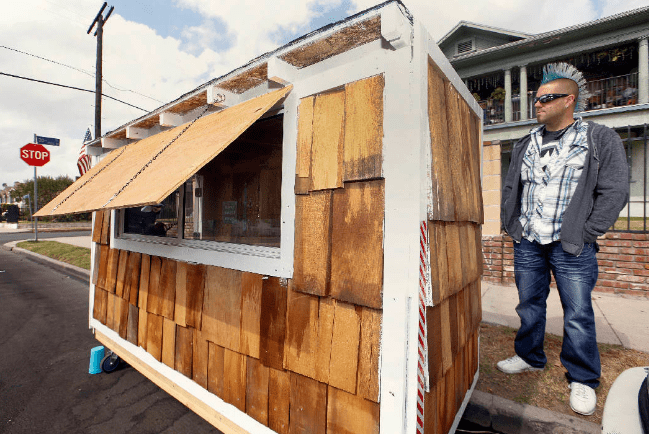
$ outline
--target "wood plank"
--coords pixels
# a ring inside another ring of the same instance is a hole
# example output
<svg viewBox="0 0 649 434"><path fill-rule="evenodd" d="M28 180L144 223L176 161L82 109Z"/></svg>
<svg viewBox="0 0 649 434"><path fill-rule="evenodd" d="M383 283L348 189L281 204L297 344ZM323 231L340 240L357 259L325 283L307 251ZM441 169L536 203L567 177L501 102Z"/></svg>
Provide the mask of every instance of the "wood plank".
<svg viewBox="0 0 649 434"><path fill-rule="evenodd" d="M428 354L428 360L429 376L431 387L442 379L444 370L443 363L443 346L441 316L441 304L435 306L426 308L426 315Z"/></svg>
<svg viewBox="0 0 649 434"><path fill-rule="evenodd" d="M145 297L147 301L146 303L147 311L151 313L158 312L160 311L160 275L162 264L162 258L155 256L150 256L150 268L148 290Z"/></svg>
<svg viewBox="0 0 649 434"><path fill-rule="evenodd" d="M142 308L138 308L139 319L138 320L138 340L137 345L141 347L146 350L147 348L148 313Z"/></svg>
<svg viewBox="0 0 649 434"><path fill-rule="evenodd" d="M148 314L147 319L147 340L146 349L156 360L161 361L162 357L163 333L163 317L155 314Z"/></svg>
<svg viewBox="0 0 649 434"><path fill-rule="evenodd" d="M260 322L260 331L261 335L260 344L260 360L266 366L277 369L283 369L285 337L286 333L287 291L287 287L280 285L280 278L272 277L268 277L263 279L262 286L262 308Z"/></svg>
<svg viewBox="0 0 649 434"><path fill-rule="evenodd" d="M330 190L314 192L307 196L296 196L295 238L294 249L294 267L293 282L295 290L315 295L324 296L328 295L329 285L329 278L331 270L331 228L332 194Z"/></svg>
<svg viewBox="0 0 649 434"><path fill-rule="evenodd" d="M326 430L327 390L327 385L312 379L295 373L290 373L290 378L291 384L290 391L291 395L290 404L290 424L289 433L294 434L310 433L315 434L325 434Z"/></svg>
<svg viewBox="0 0 649 434"><path fill-rule="evenodd" d="M269 401L268 418L268 427L280 434L289 434L290 399L291 395L290 378L290 373L287 371L281 371L273 368L269 368L269 396L273 398Z"/></svg>
<svg viewBox="0 0 649 434"><path fill-rule="evenodd" d="M430 276L429 276L431 287L433 305L437 305L441 300L441 290L442 282L441 284L442 275L447 276L447 269L444 273L440 273L437 254L437 247L439 242L436 235L437 233L435 226L441 223L432 221L428 221L428 234L430 258Z"/></svg>
<svg viewBox="0 0 649 434"><path fill-rule="evenodd" d="M131 305L136 306L138 305L138 300L140 280L142 254L137 252L130 252L129 257L126 274L126 278L124 290L124 298L128 300Z"/></svg>
<svg viewBox="0 0 649 434"><path fill-rule="evenodd" d="M225 395L224 388L225 375L224 368L224 357L225 349L211 342L208 342L208 381L207 390L224 400Z"/></svg>
<svg viewBox="0 0 649 434"><path fill-rule="evenodd" d="M378 309L382 308L383 264L384 180L370 181L346 184L344 189L333 191L333 218L331 264L331 293L334 298L355 304Z"/></svg>
<svg viewBox="0 0 649 434"><path fill-rule="evenodd" d="M237 408L242 412L246 412L246 391L247 369L247 356L238 353L225 348L224 353L224 400Z"/></svg>
<svg viewBox="0 0 649 434"><path fill-rule="evenodd" d="M482 227L478 224L473 226L474 230L475 242L475 248L477 260L476 259L477 269L477 274L480 278L483 275L484 259L482 248Z"/></svg>
<svg viewBox="0 0 649 434"><path fill-rule="evenodd" d="M334 387L329 386L327 400L327 433L336 434L345 434L349 433L360 434L379 434L380 407L378 403L363 399L362 397L345 392Z"/></svg>
<svg viewBox="0 0 649 434"><path fill-rule="evenodd" d="M259 358L260 338L261 302L262 294L262 276L258 274L244 272L242 275L242 294L241 298L242 302L241 313L241 339L240 352L254 358Z"/></svg>
<svg viewBox="0 0 649 434"><path fill-rule="evenodd" d="M108 293L102 289L96 286L94 289L93 315L93 317L105 325L107 320L106 318L107 314L107 303Z"/></svg>
<svg viewBox="0 0 649 434"><path fill-rule="evenodd" d="M99 272L101 261L101 245L97 243L91 245L91 256L92 260L91 267L91 272L90 281L92 285L97 285Z"/></svg>
<svg viewBox="0 0 649 434"><path fill-rule="evenodd" d="M444 75L429 60L428 71L428 113L430 129L432 162L431 166L432 196L429 206L429 220L436 220L453 221L455 216L455 204L453 198L453 180L449 166L448 145L448 123L446 117L446 94L444 84Z"/></svg>
<svg viewBox="0 0 649 434"><path fill-rule="evenodd" d="M208 371L209 349L208 341L204 338L202 332L196 329L193 329L193 348L192 355L193 359L192 364L192 377L194 381L202 387L206 389L208 388Z"/></svg>
<svg viewBox="0 0 649 434"><path fill-rule="evenodd" d="M439 429L438 433L445 433L449 431L445 429L446 423L446 407L451 404L447 403L446 390L446 382L443 376L436 387L437 403L437 425Z"/></svg>
<svg viewBox="0 0 649 434"><path fill-rule="evenodd" d="M447 250L447 233L446 229L447 223L436 221L434 222L430 222L429 234L431 234L431 240L434 239L435 243L431 245L431 267L435 267L437 271L440 295L440 300L443 300L449 296L451 292L449 277L449 270Z"/></svg>
<svg viewBox="0 0 649 434"><path fill-rule="evenodd" d="M450 311L449 298L442 301L440 308L440 316L441 314L440 323L441 325L439 333L441 334L441 344L442 366L442 375L446 375L452 364L453 357L451 339Z"/></svg>
<svg viewBox="0 0 649 434"><path fill-rule="evenodd" d="M106 284L105 289L111 293L115 293L117 273L118 271L118 263L119 259L120 251L116 249L110 249L109 252L107 268L106 275Z"/></svg>
<svg viewBox="0 0 649 434"><path fill-rule="evenodd" d="M120 250L119 253L118 266L117 270L116 281L115 292L118 297L124 298L124 284L125 280L129 254L131 252L124 250Z"/></svg>
<svg viewBox="0 0 649 434"><path fill-rule="evenodd" d="M103 213L102 226L101 237L101 241L100 241L102 245L109 245L110 239L110 229L111 211L106 209Z"/></svg>
<svg viewBox="0 0 649 434"><path fill-rule="evenodd" d="M466 185L463 155L464 147L462 141L462 128L461 115L459 105L460 96L451 83L447 81L445 82L446 102L446 116L448 127L448 136L447 141L450 172L454 181L461 180L461 182L454 182L453 187L453 196L455 203L455 221L465 221L469 220L469 200Z"/></svg>
<svg viewBox="0 0 649 434"><path fill-rule="evenodd" d="M246 413L253 418L267 427L269 423L269 368L264 366L260 361L251 357L247 357L246 405Z"/></svg>
<svg viewBox="0 0 649 434"><path fill-rule="evenodd" d="M188 377L192 379L193 350L194 332L192 328L176 326L175 354L175 370Z"/></svg>
<svg viewBox="0 0 649 434"><path fill-rule="evenodd" d="M466 295L469 291L469 287L464 287L456 296L457 302L457 311L458 333L458 338L459 340L458 345L460 349L464 348L466 344L467 332L468 328L466 318L466 304L465 306Z"/></svg>
<svg viewBox="0 0 649 434"><path fill-rule="evenodd" d="M175 306L175 281L176 261L164 258L152 257L151 264L151 272L149 282L149 288L147 306L150 313L160 315L172 320ZM160 262L160 268L158 273L158 262Z"/></svg>
<svg viewBox="0 0 649 434"><path fill-rule="evenodd" d="M460 99L460 108L462 113L463 133L463 139L466 138L465 147L465 162L467 173L466 181L470 200L469 215L470 222L480 223L482 211L482 196L480 178L480 149L479 136L474 128L474 114L465 100Z"/></svg>
<svg viewBox="0 0 649 434"><path fill-rule="evenodd" d="M446 402L444 420L445 421L444 428L444 432L449 432L457 412L457 408L455 404L455 382L454 369L450 368L446 373L444 378L445 382L445 396Z"/></svg>
<svg viewBox="0 0 649 434"><path fill-rule="evenodd" d="M430 388L430 392L426 392L424 396L424 416L423 420L424 424L424 433L442 433L438 426L437 405L437 385L431 383Z"/></svg>
<svg viewBox="0 0 649 434"><path fill-rule="evenodd" d="M344 181L367 180L382 177L383 115L383 100L384 78L382 74L369 78L346 84L345 89L344 176Z"/></svg>
<svg viewBox="0 0 649 434"><path fill-rule="evenodd" d="M204 297L203 301L202 330L208 340L236 352L240 350L241 307L242 283L242 272L214 266L208 266L206 271Z"/></svg>
<svg viewBox="0 0 649 434"><path fill-rule="evenodd" d="M176 292L175 301L174 320L176 324L182 327L186 327L187 290L186 281L187 268L189 264L185 262L180 261L177 263L176 276Z"/></svg>
<svg viewBox="0 0 649 434"><path fill-rule="evenodd" d="M189 264L186 273L187 302L185 318L187 326L202 329L202 314L204 291L206 266L202 264Z"/></svg>
<svg viewBox="0 0 649 434"><path fill-rule="evenodd" d="M115 303L115 312L116 330L122 339L126 339L127 335L128 327L128 302L122 298L116 296Z"/></svg>
<svg viewBox="0 0 649 434"><path fill-rule="evenodd" d="M449 271L449 290L450 294L454 294L462 288L463 278L462 250L466 247L461 245L461 240L459 234L459 224L455 222L450 222L445 225L446 233L446 248Z"/></svg>
<svg viewBox="0 0 649 434"><path fill-rule="evenodd" d="M299 293L293 290L291 281L288 292L285 355L285 368L289 370L315 379L316 359L318 328L319 297Z"/></svg>
<svg viewBox="0 0 649 434"><path fill-rule="evenodd" d="M92 242L97 243L101 243L101 233L103 225L103 218L104 214L103 211L97 211L92 213L94 218L92 233Z"/></svg>
<svg viewBox="0 0 649 434"><path fill-rule="evenodd" d="M360 308L350 304L338 302L335 307L331 353L329 386L330 385L353 394L356 393L357 372L358 366L360 335Z"/></svg>
<svg viewBox="0 0 649 434"><path fill-rule="evenodd" d="M97 329L95 336L102 344L118 353L122 359L166 392L221 431L230 434L249 434L249 430L244 429L214 409L211 404L200 399L185 389L180 387L170 379L146 363L142 362L140 358L134 355L119 343L109 338Z"/></svg>
<svg viewBox="0 0 649 434"><path fill-rule="evenodd" d="M459 338L458 309L457 299L459 298L457 293L448 298L449 314L449 323L451 343L451 354L454 360L460 349L459 342Z"/></svg>
<svg viewBox="0 0 649 434"><path fill-rule="evenodd" d="M160 314L169 319L173 320L174 316L175 300L175 296L176 272L177 262L170 259L163 259L160 276L161 300L162 301Z"/></svg>
<svg viewBox="0 0 649 434"><path fill-rule="evenodd" d="M116 327L115 310L115 302L116 296L112 293L107 293L107 307L106 326L111 329L115 331Z"/></svg>
<svg viewBox="0 0 649 434"><path fill-rule="evenodd" d="M141 266L139 287L138 302L138 307L146 310L148 301L148 293L150 273L151 263L151 256L146 254L142 254L141 261Z"/></svg>
<svg viewBox="0 0 649 434"><path fill-rule="evenodd" d="M161 361L165 364L173 369L175 365L176 337L176 326L175 322L167 318L163 318L162 349L161 357Z"/></svg>
<svg viewBox="0 0 649 434"><path fill-rule="evenodd" d="M128 317L127 334L126 338L131 344L138 345L138 331L139 311L137 307L127 302L128 312Z"/></svg>
<svg viewBox="0 0 649 434"><path fill-rule="evenodd" d="M336 301L331 298L320 298L319 305L318 330L318 338L316 350L315 362L316 366L315 371L316 376L315 379L323 383L329 383L330 366L331 352L332 348L333 330L335 307Z"/></svg>
<svg viewBox="0 0 649 434"><path fill-rule="evenodd" d="M298 118L296 168L296 175L295 194L308 194L308 190L310 185L311 154L313 135L313 118L315 97L312 96L300 99L298 110Z"/></svg>
<svg viewBox="0 0 649 434"><path fill-rule="evenodd" d="M471 310L472 322L474 329L478 329L480 323L482 319L481 292L481 283L480 279L479 279L471 283L470 287L471 295Z"/></svg>
<svg viewBox="0 0 649 434"><path fill-rule="evenodd" d="M381 326L382 312L377 310L366 308L361 308L361 319L358 372L357 387L357 394L364 398L375 402L379 402L379 368L380 346Z"/></svg>
<svg viewBox="0 0 649 434"><path fill-rule="evenodd" d="M100 248L100 256L99 267L96 285L106 290L107 288L107 271L109 262L110 250L109 246L102 245Z"/></svg>
<svg viewBox="0 0 649 434"><path fill-rule="evenodd" d="M345 94L344 89L323 94L317 96L314 104L312 154L311 159L311 183L310 190L317 190L339 188L343 186L343 162L344 128Z"/></svg>
<svg viewBox="0 0 649 434"><path fill-rule="evenodd" d="M480 118L472 112L471 114L471 126L473 149L475 148L474 163L477 169L474 173L475 178L474 183L478 191L477 215L476 223L484 224L484 206L482 194L481 175L480 169L482 149L481 137L482 125Z"/></svg>

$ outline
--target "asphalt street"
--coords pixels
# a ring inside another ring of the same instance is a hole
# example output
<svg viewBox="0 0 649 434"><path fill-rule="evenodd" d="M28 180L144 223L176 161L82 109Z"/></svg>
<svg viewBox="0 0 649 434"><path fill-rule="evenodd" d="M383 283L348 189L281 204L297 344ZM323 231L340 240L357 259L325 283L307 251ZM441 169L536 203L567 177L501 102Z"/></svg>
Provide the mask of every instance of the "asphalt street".
<svg viewBox="0 0 649 434"><path fill-rule="evenodd" d="M34 262L24 256L0 249L0 433L14 434L55 433L220 433L217 430L129 366L110 374L88 375L90 349L98 344L88 327L88 285L60 272ZM10 234L0 234L0 243L11 241ZM14 234L25 238L34 234Z"/></svg>

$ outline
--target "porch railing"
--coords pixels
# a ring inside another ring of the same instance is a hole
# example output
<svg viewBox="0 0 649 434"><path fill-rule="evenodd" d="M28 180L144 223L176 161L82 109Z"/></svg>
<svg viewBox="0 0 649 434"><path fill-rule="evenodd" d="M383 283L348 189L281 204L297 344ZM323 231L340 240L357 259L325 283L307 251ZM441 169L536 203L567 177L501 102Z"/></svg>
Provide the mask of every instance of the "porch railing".
<svg viewBox="0 0 649 434"><path fill-rule="evenodd" d="M587 82L587 89L590 94L586 107L586 111L637 104L638 90L638 73L624 75L597 80L592 80ZM489 99L478 101L484 112L484 125L504 123L505 120L504 105L504 100ZM512 120L515 121L521 120L520 111L520 99L519 95L512 95ZM528 118L533 119L536 115L536 111L533 99L536 94L536 90L530 90L528 93Z"/></svg>

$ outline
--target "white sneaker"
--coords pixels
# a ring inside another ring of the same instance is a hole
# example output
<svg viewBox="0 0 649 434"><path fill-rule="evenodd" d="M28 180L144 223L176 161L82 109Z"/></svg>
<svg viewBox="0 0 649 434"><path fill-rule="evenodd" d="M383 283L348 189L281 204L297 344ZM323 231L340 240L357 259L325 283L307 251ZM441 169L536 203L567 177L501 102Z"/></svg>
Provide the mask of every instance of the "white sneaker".
<svg viewBox="0 0 649 434"><path fill-rule="evenodd" d="M579 414L586 415L591 415L595 412L597 399L594 389L584 384L576 382L572 382L570 385L571 390L570 399L570 406L573 411Z"/></svg>
<svg viewBox="0 0 649 434"><path fill-rule="evenodd" d="M525 372L538 371L544 370L541 368L537 368L530 365L517 355L512 357L505 360L499 361L497 364L497 368L501 371L507 374L516 374Z"/></svg>

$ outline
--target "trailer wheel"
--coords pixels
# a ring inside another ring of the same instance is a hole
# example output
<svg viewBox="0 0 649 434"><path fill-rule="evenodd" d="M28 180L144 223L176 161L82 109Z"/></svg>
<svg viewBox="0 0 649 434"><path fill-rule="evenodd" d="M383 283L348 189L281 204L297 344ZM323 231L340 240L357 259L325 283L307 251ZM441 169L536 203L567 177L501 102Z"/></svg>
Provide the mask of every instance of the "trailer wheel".
<svg viewBox="0 0 649 434"><path fill-rule="evenodd" d="M120 364L121 360L117 354L113 353L105 356L101 363L101 369L106 373L110 373L116 370Z"/></svg>

